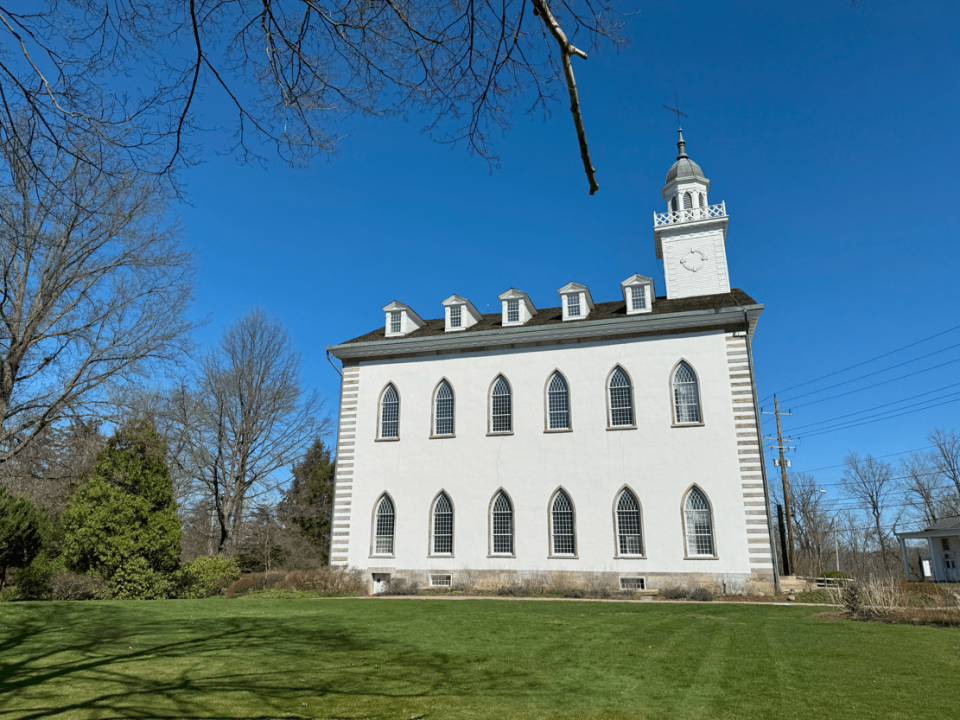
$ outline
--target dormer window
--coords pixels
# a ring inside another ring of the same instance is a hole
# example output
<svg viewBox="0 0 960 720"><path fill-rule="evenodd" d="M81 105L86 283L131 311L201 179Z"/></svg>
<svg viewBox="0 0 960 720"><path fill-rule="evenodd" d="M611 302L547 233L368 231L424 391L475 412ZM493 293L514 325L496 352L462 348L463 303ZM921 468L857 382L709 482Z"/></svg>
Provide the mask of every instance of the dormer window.
<svg viewBox="0 0 960 720"><path fill-rule="evenodd" d="M646 276L636 274L624 280L621 284L627 314L631 315L651 312L655 297L653 279Z"/></svg>
<svg viewBox="0 0 960 720"><path fill-rule="evenodd" d="M393 301L383 308L386 314L385 325L385 336L390 337L400 337L408 334L423 327L425 323L413 309L406 305L397 301Z"/></svg>
<svg viewBox="0 0 960 720"><path fill-rule="evenodd" d="M524 292L513 288L497 296L502 303L502 318L501 322L504 327L523 325L536 315L537 311L529 297Z"/></svg>
<svg viewBox="0 0 960 720"><path fill-rule="evenodd" d="M468 299L453 294L442 303L445 309L445 331L450 332L463 331L481 321L482 317L479 312Z"/></svg>
<svg viewBox="0 0 960 720"><path fill-rule="evenodd" d="M575 282L570 282L558 291L562 301L562 321L585 319L593 309L594 305L590 292L585 286Z"/></svg>
<svg viewBox="0 0 960 720"><path fill-rule="evenodd" d="M519 299L512 299L507 301L507 322L512 323L518 323L520 320Z"/></svg>

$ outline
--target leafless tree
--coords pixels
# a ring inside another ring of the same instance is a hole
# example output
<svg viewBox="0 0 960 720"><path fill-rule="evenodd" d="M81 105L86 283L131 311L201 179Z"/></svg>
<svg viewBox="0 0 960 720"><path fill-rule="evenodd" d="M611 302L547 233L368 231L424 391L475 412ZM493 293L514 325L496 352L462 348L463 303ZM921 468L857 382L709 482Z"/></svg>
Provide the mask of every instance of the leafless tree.
<svg viewBox="0 0 960 720"><path fill-rule="evenodd" d="M321 417L322 403L317 393L305 391L300 375L300 359L282 325L257 308L225 330L218 350L203 358L195 390L184 386L177 391L174 401L180 424L185 428L184 464L187 471L197 478L214 508L217 534L214 552L233 552L248 503L276 489L279 483L277 472L296 461L330 421Z"/></svg>
<svg viewBox="0 0 960 720"><path fill-rule="evenodd" d="M892 509L892 501L896 488L893 470L890 464L876 459L870 455L862 458L855 452L850 452L845 459L842 480L842 489L863 504L870 518L874 540L878 545L885 567L889 568L890 559L888 526L895 524L899 517L899 512L894 519L886 516Z"/></svg>
<svg viewBox="0 0 960 720"><path fill-rule="evenodd" d="M899 473L902 479L906 502L912 516L926 525L934 523L940 519L942 511L944 490L940 474L935 470L932 455L914 452L900 462Z"/></svg>
<svg viewBox="0 0 960 720"><path fill-rule="evenodd" d="M790 473L788 477L791 496L791 511L793 515L795 536L797 544L798 572L807 575L820 575L825 568L828 549L830 545L830 534L833 529L833 517L830 512L821 487L813 476L806 473Z"/></svg>
<svg viewBox="0 0 960 720"><path fill-rule="evenodd" d="M102 169L58 151L23 122L20 134L0 142L0 464L26 449L36 437L56 422L93 415L107 402L109 391L184 355L192 326L184 316L192 289L191 257L177 248L175 228L166 222L166 197L157 184L134 171L109 175Z"/></svg>
<svg viewBox="0 0 960 720"><path fill-rule="evenodd" d="M0 3L0 33L5 34L7 51L0 59L0 137L17 134L17 115L30 114L51 143L66 137L85 137L94 147L119 149L138 167L164 172L197 160L196 130L206 127L198 112L202 96L220 97L233 112L236 150L245 158L257 157L256 143L267 139L290 162L301 163L316 152L333 152L339 139L331 124L353 113L382 116L420 110L429 116L427 129L442 141L466 143L471 150L495 162L490 137L508 127L510 114L517 102L532 110L565 93L568 97L591 194L598 188L589 154L571 58L588 56L578 45L594 49L601 40L619 48L624 42L619 14L597 0L503 0L499 3L476 3L459 0L334 0L333 4L307 0L37 0L24 9Z"/></svg>
<svg viewBox="0 0 960 720"><path fill-rule="evenodd" d="M960 434L955 430L948 430L937 428L929 434L928 438L933 446L931 453L931 462L934 468L940 475L942 480L953 485L956 498L960 501Z"/></svg>

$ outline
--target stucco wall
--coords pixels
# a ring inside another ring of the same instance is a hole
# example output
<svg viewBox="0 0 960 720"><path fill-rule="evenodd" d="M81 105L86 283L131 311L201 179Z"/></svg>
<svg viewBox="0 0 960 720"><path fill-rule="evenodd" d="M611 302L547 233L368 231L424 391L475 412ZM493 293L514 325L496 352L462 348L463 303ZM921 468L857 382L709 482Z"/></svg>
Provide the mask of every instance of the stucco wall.
<svg viewBox="0 0 960 720"><path fill-rule="evenodd" d="M771 571L759 469L759 454L746 363L745 341L717 331L699 334L366 362L345 368L338 453L337 504L334 525L334 561L364 568L428 572L461 568L522 571L581 570L636 574L679 573L732 575ZM706 493L713 507L717 559L686 559L681 507L683 496L694 482ZM617 558L613 502L623 486L629 486L641 501L645 558ZM699 375L703 426L673 427L670 376L679 360L686 359ZM577 558L549 557L549 500L561 485L576 505ZM617 363L632 375L637 429L608 430L606 380ZM516 558L489 557L489 506L500 487L508 493L514 505ZM545 385L555 369L562 371L569 384L572 432L545 433ZM454 556L430 556L430 513L432 502L442 489L449 493L454 509ZM371 557L373 507L383 492L388 492L396 505L395 557ZM500 372L509 380L513 391L513 435L488 436L489 389ZM441 377L450 381L456 396L456 437L431 440L432 394ZM377 441L378 399L387 382L394 382L401 396L399 441Z"/></svg>

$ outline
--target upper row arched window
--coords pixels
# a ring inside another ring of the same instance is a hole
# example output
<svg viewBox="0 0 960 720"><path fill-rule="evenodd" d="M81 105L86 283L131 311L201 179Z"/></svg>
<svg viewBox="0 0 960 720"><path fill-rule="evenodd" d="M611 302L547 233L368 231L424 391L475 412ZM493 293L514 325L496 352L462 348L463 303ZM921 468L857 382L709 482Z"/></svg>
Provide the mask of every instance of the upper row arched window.
<svg viewBox="0 0 960 720"><path fill-rule="evenodd" d="M702 423L699 383L696 373L686 361L680 361L672 373L671 384L674 425L696 425ZM635 401L631 378L625 369L618 364L611 373L607 382L608 424L609 428L633 428L637 427ZM571 430L571 408L568 381L559 371L555 371L548 380L545 395L546 431ZM503 375L498 375L491 385L489 396L489 434L509 434L513 432L513 398L510 383ZM438 384L434 394L432 437L451 437L455 435L455 395L450 382L445 379ZM380 404L379 437L383 439L399 439L400 396L396 387L390 382L381 394Z"/></svg>
<svg viewBox="0 0 960 720"><path fill-rule="evenodd" d="M711 505L705 493L694 484L685 495L682 505L686 556L693 558L714 558L716 554ZM641 557L645 555L641 505L636 494L627 486L615 496L615 525L616 541L615 552L617 557ZM549 504L550 555L576 557L578 552L576 510L570 495L561 486L551 498ZM489 505L489 554L497 556L513 556L515 552L515 528L513 503L505 491L500 488ZM442 491L434 499L431 509L430 555L454 555L454 507L448 492ZM393 556L395 551L396 515L394 502L385 492L377 501L375 507L372 555Z"/></svg>

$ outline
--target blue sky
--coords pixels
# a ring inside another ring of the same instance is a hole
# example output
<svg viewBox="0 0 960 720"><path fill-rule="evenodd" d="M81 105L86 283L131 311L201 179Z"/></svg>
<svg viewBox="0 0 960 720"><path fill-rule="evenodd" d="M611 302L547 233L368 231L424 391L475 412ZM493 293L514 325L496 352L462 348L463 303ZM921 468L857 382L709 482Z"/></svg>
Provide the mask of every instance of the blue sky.
<svg viewBox="0 0 960 720"><path fill-rule="evenodd" d="M333 129L346 135L339 154L294 170L275 160L265 169L241 165L210 150L204 163L185 174L191 206L181 208L185 245L196 250L199 282L193 313L211 320L197 336L201 346L213 345L224 327L256 305L282 320L302 354L306 381L324 394L334 415L340 378L326 360L325 347L361 334L383 323L381 306L396 298L426 317L440 316L442 300L454 292L466 296L483 312L498 308L497 295L512 285L526 291L540 308L558 304L556 290L571 279L588 285L596 302L617 299L620 281L636 271L653 276L663 294L662 267L655 257L651 213L664 210L659 190L676 154L676 118L660 107L680 96L688 152L711 180L711 202L725 201L730 215L727 249L731 282L766 305L753 346L761 398L958 326L960 114L960 3L817 0L809 2L636 2L639 13L625 19L632 44L620 54L605 48L574 64L589 142L601 190L589 197L571 119L563 102L546 118L517 113L512 131L496 143L502 166L492 171L483 160L434 142L420 131L427 118L351 119ZM841 397L799 408L800 404L960 358L960 347L794 402L796 395L959 344L960 329L822 382L780 394L795 413L784 422L786 431L960 382L960 362ZM824 483L834 482L848 450L884 455L926 446L925 434L936 425L958 428L956 398L947 405L851 429L803 438L793 458L794 470L814 470ZM213 109L223 101L211 92L206 103ZM906 402L942 397L958 387Z"/></svg>

